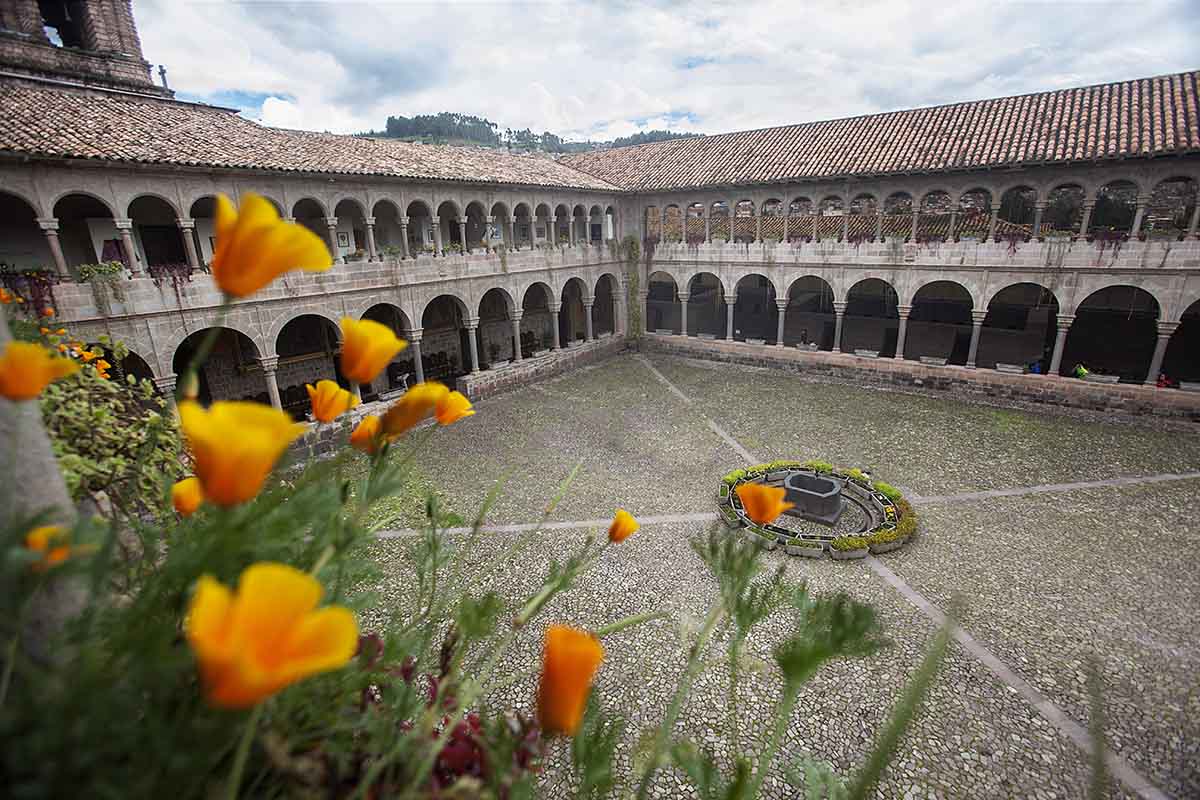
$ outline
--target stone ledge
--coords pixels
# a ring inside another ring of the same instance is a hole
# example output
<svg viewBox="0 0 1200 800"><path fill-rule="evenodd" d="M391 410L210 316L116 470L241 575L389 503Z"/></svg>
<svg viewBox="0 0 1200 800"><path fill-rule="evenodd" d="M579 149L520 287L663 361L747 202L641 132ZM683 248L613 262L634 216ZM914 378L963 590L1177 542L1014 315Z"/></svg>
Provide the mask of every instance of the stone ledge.
<svg viewBox="0 0 1200 800"><path fill-rule="evenodd" d="M959 365L931 366L915 361L888 359L865 359L846 354L749 345L741 342L713 341L650 334L640 340L641 350L693 358L771 368L864 384L899 387L933 395L959 394L992 401L1042 405L1116 414L1131 417L1153 417L1200 422L1200 393L1131 384L1096 384L1065 377L1027 374L1007 374L987 369L969 369Z"/></svg>
<svg viewBox="0 0 1200 800"><path fill-rule="evenodd" d="M616 335L578 345L569 349L563 348L543 356L512 363L501 369L485 371L461 376L455 387L473 401L491 397L533 382L574 369L582 365L606 359L627 348L625 336Z"/></svg>

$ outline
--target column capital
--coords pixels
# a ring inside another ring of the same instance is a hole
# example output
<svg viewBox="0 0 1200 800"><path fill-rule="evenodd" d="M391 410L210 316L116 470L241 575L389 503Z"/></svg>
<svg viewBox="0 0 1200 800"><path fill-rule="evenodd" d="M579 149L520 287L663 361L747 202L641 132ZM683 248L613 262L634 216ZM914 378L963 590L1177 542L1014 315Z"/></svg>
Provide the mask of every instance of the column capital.
<svg viewBox="0 0 1200 800"><path fill-rule="evenodd" d="M410 218L407 216L401 216L399 219L399 224L403 227L407 227L410 222Z"/></svg>
<svg viewBox="0 0 1200 800"><path fill-rule="evenodd" d="M195 227L195 220L191 218L185 218L181 217L176 219L176 224L182 231L193 230Z"/></svg>
<svg viewBox="0 0 1200 800"><path fill-rule="evenodd" d="M295 223L297 219L293 216L285 216L280 218L284 221L291 223Z"/></svg>
<svg viewBox="0 0 1200 800"><path fill-rule="evenodd" d="M1059 331L1067 331L1071 326L1075 319L1075 315L1061 314L1056 317L1056 326Z"/></svg>
<svg viewBox="0 0 1200 800"><path fill-rule="evenodd" d="M436 215L435 215L431 217L432 224L436 225L440 223L440 216Z"/></svg>
<svg viewBox="0 0 1200 800"><path fill-rule="evenodd" d="M480 321L480 317L468 317L464 320L464 324L467 329L473 330L477 329Z"/></svg>
<svg viewBox="0 0 1200 800"><path fill-rule="evenodd" d="M405 332L408 341L412 343L419 343L423 337L423 328L412 328Z"/></svg>
<svg viewBox="0 0 1200 800"><path fill-rule="evenodd" d="M1136 206L1144 206L1148 205L1151 201L1151 195L1145 194L1138 194L1136 197Z"/></svg>
<svg viewBox="0 0 1200 800"><path fill-rule="evenodd" d="M727 295L724 298L724 303L728 306L732 306L736 305L737 300L736 295L732 297Z"/></svg>
<svg viewBox="0 0 1200 800"><path fill-rule="evenodd" d="M777 299L775 300L775 304L779 312L785 312L789 304L789 300L785 299Z"/></svg>
<svg viewBox="0 0 1200 800"><path fill-rule="evenodd" d="M42 231L55 232L59 230L59 220L56 218L50 217L52 218L39 218L36 220Z"/></svg>
<svg viewBox="0 0 1200 800"><path fill-rule="evenodd" d="M494 215L488 215L484 217L485 221L485 222L490 224L494 223L496 219Z"/></svg>
<svg viewBox="0 0 1200 800"><path fill-rule="evenodd" d="M1162 338L1169 338L1174 333L1181 323L1179 322L1165 321L1165 322L1157 322L1158 336Z"/></svg>
<svg viewBox="0 0 1200 800"><path fill-rule="evenodd" d="M1044 211L1048 207L1048 203L1045 199L1040 199L1035 202L1035 209Z"/></svg>
<svg viewBox="0 0 1200 800"><path fill-rule="evenodd" d="M171 374L153 378L152 381L159 391L165 395L172 395L176 389L178 376L174 373Z"/></svg>
<svg viewBox="0 0 1200 800"><path fill-rule="evenodd" d="M515 309L509 312L509 320L512 322L520 322L523 317L523 309Z"/></svg>
<svg viewBox="0 0 1200 800"><path fill-rule="evenodd" d="M999 212L1001 208L1001 204L999 202L995 202L990 205L990 210L993 212Z"/></svg>
<svg viewBox="0 0 1200 800"><path fill-rule="evenodd" d="M1082 203L1082 208L1086 210L1094 210L1096 203L1095 198L1086 198Z"/></svg>
<svg viewBox="0 0 1200 800"><path fill-rule="evenodd" d="M594 295L590 295L582 298L582 302L585 307L590 307L594 306L596 297Z"/></svg>
<svg viewBox="0 0 1200 800"><path fill-rule="evenodd" d="M325 217L325 222L327 226L333 228L337 226L339 222L338 217L335 216Z"/></svg>
<svg viewBox="0 0 1200 800"><path fill-rule="evenodd" d="M847 301L833 301L832 304L834 307L836 314L843 314L847 306Z"/></svg>
<svg viewBox="0 0 1200 800"><path fill-rule="evenodd" d="M558 220L558 216L553 214L548 217L548 218L550 222L557 222Z"/></svg>
<svg viewBox="0 0 1200 800"><path fill-rule="evenodd" d="M265 373L273 372L277 369L279 358L278 356L268 356L266 357L260 357L256 360Z"/></svg>
<svg viewBox="0 0 1200 800"><path fill-rule="evenodd" d="M901 319L906 319L911 312L913 307L910 305L898 305L897 308L898 313Z"/></svg>
<svg viewBox="0 0 1200 800"><path fill-rule="evenodd" d="M690 296L690 292L677 292L677 299L682 303L688 303Z"/></svg>
<svg viewBox="0 0 1200 800"><path fill-rule="evenodd" d="M562 306L561 302L549 302L548 305L548 310L552 313L556 314L560 312Z"/></svg>
<svg viewBox="0 0 1200 800"><path fill-rule="evenodd" d="M981 326L985 321L987 314L987 310L972 310L971 313L972 321L975 326Z"/></svg>
<svg viewBox="0 0 1200 800"><path fill-rule="evenodd" d="M115 227L119 230L132 230L133 222L131 218L117 218L113 220Z"/></svg>
<svg viewBox="0 0 1200 800"><path fill-rule="evenodd" d="M364 221L367 226L374 226L376 222L376 218L373 216L364 216Z"/></svg>

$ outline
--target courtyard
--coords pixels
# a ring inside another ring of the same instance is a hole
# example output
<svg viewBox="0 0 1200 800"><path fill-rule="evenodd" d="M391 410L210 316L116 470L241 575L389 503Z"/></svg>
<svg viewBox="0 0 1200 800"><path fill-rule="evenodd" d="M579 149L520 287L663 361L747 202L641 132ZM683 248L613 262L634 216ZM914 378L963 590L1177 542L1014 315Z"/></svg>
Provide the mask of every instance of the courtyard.
<svg viewBox="0 0 1200 800"><path fill-rule="evenodd" d="M445 507L470 520L496 479L507 480L465 572L469 592L497 591L513 608L539 585L552 559L561 559L591 532L602 534L616 506L639 518L643 529L600 561L519 635L501 670L516 680L488 700L489 709L533 710L542 630L551 621L593 629L638 612L663 608L669 616L605 638L606 657L593 691L606 712L629 723L618 761L626 773L639 756L638 739L661 720L686 662L684 634L693 632L717 588L687 541L715 525L714 492L720 475L751 462L814 457L863 468L904 490L920 517L919 534L899 551L855 562L813 561L775 551L764 555L768 573L783 565L789 579L817 593L845 592L876 607L892 645L868 660L834 662L807 684L787 734L781 768L768 780L764 797L795 797L785 771L812 757L848 776L858 767L955 596L962 602L961 625L924 709L911 727L880 789L883 797L1084 797L1089 779L1087 663L1097 658L1103 676L1111 797L1188 797L1200 794L1200 681L1194 668L1200 649L1193 611L1200 599L1195 552L1200 456L1193 434L1090 418L1049 415L799 379L782 373L654 356L626 355L480 403L476 417L440 432L419 458L409 496L374 511L382 603L362 627L382 626L385 608L404 614L413 581L407 560L427 489L437 492ZM761 749L781 686L771 666L742 678L735 724L725 715L727 680L719 637L675 731L727 760L733 723L745 749ZM569 748L560 740L547 750L546 796L570 795ZM747 642L751 662L769 663L771 646L791 630L787 614L776 614ZM536 522L575 463L582 465L569 492L539 531ZM689 796L684 775L667 771L655 786L659 796Z"/></svg>

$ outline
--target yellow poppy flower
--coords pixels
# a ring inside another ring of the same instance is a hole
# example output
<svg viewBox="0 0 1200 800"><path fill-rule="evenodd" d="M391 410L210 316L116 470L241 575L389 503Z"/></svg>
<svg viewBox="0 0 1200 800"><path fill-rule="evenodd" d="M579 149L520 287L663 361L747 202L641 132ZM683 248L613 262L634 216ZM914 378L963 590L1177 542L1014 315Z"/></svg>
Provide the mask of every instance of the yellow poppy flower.
<svg viewBox="0 0 1200 800"><path fill-rule="evenodd" d="M53 308L49 307L44 307L41 311L41 316L46 317L50 317L54 316L55 312Z"/></svg>
<svg viewBox="0 0 1200 800"><path fill-rule="evenodd" d="M280 275L290 270L325 271L332 265L331 255L320 237L300 224L281 220L273 205L261 196L252 193L243 196L239 210L224 194L217 196L215 221L216 247L210 267L214 280L225 293L237 297L245 297L264 287Z"/></svg>
<svg viewBox="0 0 1200 800"><path fill-rule="evenodd" d="M736 492L748 517L757 524L767 524L775 520L780 514L794 506L794 504L783 500L787 492L781 487L773 487L758 483L743 483L738 486Z"/></svg>
<svg viewBox="0 0 1200 800"><path fill-rule="evenodd" d="M352 611L338 605L316 609L324 589L313 576L281 563L259 562L242 571L235 594L210 575L199 578L185 621L186 636L199 664L208 699L215 705L228 708L246 708L305 678L342 667L354 656L358 643L358 627Z"/></svg>
<svg viewBox="0 0 1200 800"><path fill-rule="evenodd" d="M320 380L315 387L311 384L306 384L312 407L312 412L315 419L321 422L329 422L359 404L359 399L349 391L341 388L334 380Z"/></svg>
<svg viewBox="0 0 1200 800"><path fill-rule="evenodd" d="M369 454L374 454L378 450L381 443L381 425L380 418L374 415L370 415L363 418L350 436L350 443L353 447Z"/></svg>
<svg viewBox="0 0 1200 800"><path fill-rule="evenodd" d="M66 335L68 331L64 328L60 328L55 331L55 335Z"/></svg>
<svg viewBox="0 0 1200 800"><path fill-rule="evenodd" d="M73 360L57 356L40 344L24 342L10 341L6 346L0 359L0 396L16 401L35 399L50 382L72 374L80 368Z"/></svg>
<svg viewBox="0 0 1200 800"><path fill-rule="evenodd" d="M609 542L618 543L622 542L634 533L641 527L633 516L623 509L618 509L615 514L608 532Z"/></svg>
<svg viewBox="0 0 1200 800"><path fill-rule="evenodd" d="M12 303L14 299L14 295L12 295L9 291L2 287L0 287L0 304L4 304L6 305Z"/></svg>
<svg viewBox="0 0 1200 800"><path fill-rule="evenodd" d="M438 401L435 411L435 417L440 425L447 426L461 419L475 414L471 403L464 395L457 391L451 391Z"/></svg>
<svg viewBox="0 0 1200 800"><path fill-rule="evenodd" d="M342 372L348 380L361 384L372 382L394 357L407 346L406 342L398 338L388 326L368 319L356 321L350 318L344 318L339 322L344 337L340 359Z"/></svg>
<svg viewBox="0 0 1200 800"><path fill-rule="evenodd" d="M437 382L423 382L413 386L390 408L385 412L381 419L382 434L389 439L393 439L401 435L431 415L442 400L450 393L448 388Z"/></svg>
<svg viewBox="0 0 1200 800"><path fill-rule="evenodd" d="M91 351L78 351L82 359L85 363L90 362L95 359L99 357L99 354Z"/></svg>
<svg viewBox="0 0 1200 800"><path fill-rule="evenodd" d="M111 368L111 364L105 360L101 358L95 365L98 370L106 370Z"/></svg>
<svg viewBox="0 0 1200 800"><path fill-rule="evenodd" d="M44 326L43 326L39 328L39 332L43 335L47 335L50 334L50 329Z"/></svg>
<svg viewBox="0 0 1200 800"><path fill-rule="evenodd" d="M183 516L189 516L195 512L203 502L203 488L198 478L192 476L178 481L173 485L171 493L173 506L178 513Z"/></svg>
<svg viewBox="0 0 1200 800"><path fill-rule="evenodd" d="M57 525L35 527L26 534L25 545L28 549L41 554L42 558L32 566L35 571L44 571L61 563L69 558L71 551L66 529Z"/></svg>
<svg viewBox="0 0 1200 800"><path fill-rule="evenodd" d="M547 629L544 641L543 664L538 693L538 720L544 732L573 735L577 732L583 716L594 675L604 656L603 648L596 637L587 632L560 625L553 625Z"/></svg>
<svg viewBox="0 0 1200 800"><path fill-rule="evenodd" d="M220 506L232 506L252 499L260 490L268 475L289 444L304 433L306 425L293 422L285 412L259 403L236 401L216 402L207 410L194 401L186 400L179 403L180 423L195 462L195 471L207 499Z"/></svg>

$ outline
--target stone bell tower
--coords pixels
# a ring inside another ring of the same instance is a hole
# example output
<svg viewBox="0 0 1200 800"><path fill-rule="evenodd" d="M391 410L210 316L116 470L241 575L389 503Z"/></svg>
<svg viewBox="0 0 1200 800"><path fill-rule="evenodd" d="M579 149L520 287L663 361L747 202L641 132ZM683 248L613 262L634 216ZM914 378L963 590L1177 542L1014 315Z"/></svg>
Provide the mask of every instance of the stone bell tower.
<svg viewBox="0 0 1200 800"><path fill-rule="evenodd" d="M117 89L165 97L173 96L172 92L153 83L149 64L143 57L132 8L132 0L0 0L0 79L11 80L18 77L75 83L101 88Z"/></svg>

